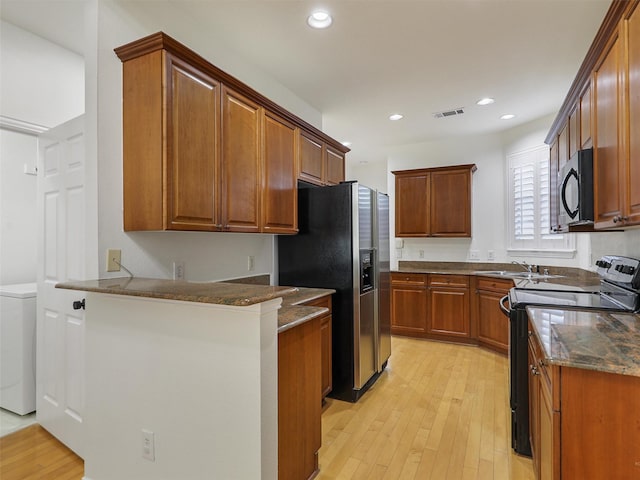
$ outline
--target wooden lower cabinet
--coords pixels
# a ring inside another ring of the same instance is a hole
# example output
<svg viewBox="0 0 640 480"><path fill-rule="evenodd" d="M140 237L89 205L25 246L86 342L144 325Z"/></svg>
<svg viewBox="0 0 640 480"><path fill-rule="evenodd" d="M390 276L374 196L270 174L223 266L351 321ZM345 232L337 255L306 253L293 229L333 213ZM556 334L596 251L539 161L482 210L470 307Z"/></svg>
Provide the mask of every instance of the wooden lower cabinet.
<svg viewBox="0 0 640 480"><path fill-rule="evenodd" d="M391 273L391 334L457 341L467 343L473 340L470 325L470 301L469 276L463 275L448 275L401 273Z"/></svg>
<svg viewBox="0 0 640 480"><path fill-rule="evenodd" d="M535 478L542 480L566 480L635 479L640 478L640 377L585 369L545 364L545 357L537 336L534 332L529 338L530 390L530 428ZM529 330L533 331L530 323Z"/></svg>
<svg viewBox="0 0 640 480"><path fill-rule="evenodd" d="M501 299L514 285L512 281L486 277L477 277L476 280L475 316L477 324L477 331L478 343L501 353L508 354L509 346L509 319L501 312L499 303Z"/></svg>
<svg viewBox="0 0 640 480"><path fill-rule="evenodd" d="M470 296L469 289L469 275L439 275L433 274L428 277L430 304L428 327L427 331L430 335L445 337L454 337L460 339L469 339L471 335L470 329L469 300Z"/></svg>
<svg viewBox="0 0 640 480"><path fill-rule="evenodd" d="M424 336L427 331L428 299L428 292L426 284L427 278L427 274L411 274L391 273L391 333L395 334L411 336Z"/></svg>
<svg viewBox="0 0 640 480"><path fill-rule="evenodd" d="M321 374L322 378L321 389L323 401L332 389L332 297L329 295L303 303L303 305L321 307L330 309L328 313L321 317L321 362L322 370Z"/></svg>
<svg viewBox="0 0 640 480"><path fill-rule="evenodd" d="M280 333L278 340L278 480L304 480L314 477L318 470L318 451L321 445L321 356L321 327L322 319L319 317Z"/></svg>

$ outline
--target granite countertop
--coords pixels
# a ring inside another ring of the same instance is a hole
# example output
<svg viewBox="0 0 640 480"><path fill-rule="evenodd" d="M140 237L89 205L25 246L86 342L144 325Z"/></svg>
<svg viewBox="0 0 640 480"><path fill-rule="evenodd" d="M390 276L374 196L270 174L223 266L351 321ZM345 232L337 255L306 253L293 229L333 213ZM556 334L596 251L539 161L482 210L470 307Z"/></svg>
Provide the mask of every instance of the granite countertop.
<svg viewBox="0 0 640 480"><path fill-rule="evenodd" d="M159 279L121 277L117 278L70 282L57 284L56 288L111 294L163 299L237 306L248 306L281 297L283 301L278 314L278 333L287 330L326 313L327 308L298 305L336 292L334 290L302 287L276 286L234 282L193 282Z"/></svg>
<svg viewBox="0 0 640 480"><path fill-rule="evenodd" d="M328 312L328 308L302 305L301 304L321 297L335 293L335 290L331 289L310 288L304 287L297 287L295 291L284 296L282 305L278 313L278 333L282 332L306 322L324 314Z"/></svg>
<svg viewBox="0 0 640 480"><path fill-rule="evenodd" d="M640 377L640 318L639 314L596 311L563 310L534 307L528 307L526 311L543 348L546 362L550 364Z"/></svg>
<svg viewBox="0 0 640 480"><path fill-rule="evenodd" d="M288 287L244 284L220 282L208 282L200 283L174 280L126 277L62 283L56 285L57 288L112 294L195 302L237 306L248 306L283 296L296 291L296 287Z"/></svg>
<svg viewBox="0 0 640 480"><path fill-rule="evenodd" d="M546 268L550 272L550 277L525 278L513 277L497 274L484 273L490 271L504 271L525 272L522 268L517 265L509 263L450 262L408 261L400 261L398 268L391 273L412 273L466 275L479 275L487 277L504 279L513 281L515 287L536 289L581 290L589 290L600 286L600 278L596 273L576 268L543 266L540 267L541 271Z"/></svg>

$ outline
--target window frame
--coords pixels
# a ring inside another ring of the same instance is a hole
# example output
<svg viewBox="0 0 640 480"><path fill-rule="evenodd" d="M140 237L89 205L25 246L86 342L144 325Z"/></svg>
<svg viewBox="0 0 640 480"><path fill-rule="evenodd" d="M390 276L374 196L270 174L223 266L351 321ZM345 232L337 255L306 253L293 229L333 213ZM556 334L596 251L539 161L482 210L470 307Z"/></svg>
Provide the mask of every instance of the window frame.
<svg viewBox="0 0 640 480"><path fill-rule="evenodd" d="M545 234L542 230L544 226L541 222L542 208L549 208L552 193L549 184L549 179L540 178L549 175L549 145L544 144L506 154L506 174L508 206L507 211L507 227L508 232L507 245L507 252L510 256L527 257L574 258L576 253L576 246L575 235L570 233L558 234L549 232ZM516 239L516 186L514 168L520 169L529 165L533 167L532 179L533 183L533 239ZM543 180L547 186L547 199L543 198L544 192L542 186ZM550 223L550 211L547 215ZM547 168L547 173L540 169Z"/></svg>

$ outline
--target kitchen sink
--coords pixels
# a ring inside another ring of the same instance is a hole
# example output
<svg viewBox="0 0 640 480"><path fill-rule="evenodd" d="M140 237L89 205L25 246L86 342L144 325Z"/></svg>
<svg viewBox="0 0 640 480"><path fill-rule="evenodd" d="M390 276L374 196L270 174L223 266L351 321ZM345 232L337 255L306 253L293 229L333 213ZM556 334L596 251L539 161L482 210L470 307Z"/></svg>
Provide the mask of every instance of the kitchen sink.
<svg viewBox="0 0 640 480"><path fill-rule="evenodd" d="M491 271L477 271L476 274L485 275L491 275L502 276L510 278L529 279L533 279L558 278L562 278L562 275L554 275L532 272L516 271L496 270Z"/></svg>

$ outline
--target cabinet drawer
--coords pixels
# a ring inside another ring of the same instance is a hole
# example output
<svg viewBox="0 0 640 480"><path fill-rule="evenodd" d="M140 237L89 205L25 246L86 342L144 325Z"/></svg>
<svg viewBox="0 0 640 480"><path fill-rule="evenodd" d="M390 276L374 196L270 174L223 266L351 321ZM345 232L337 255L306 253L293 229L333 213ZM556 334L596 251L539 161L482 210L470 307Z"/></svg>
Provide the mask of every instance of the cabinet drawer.
<svg viewBox="0 0 640 480"><path fill-rule="evenodd" d="M493 291L501 293L507 293L514 285L513 280L505 280L487 277L478 276L476 285L478 290L484 290Z"/></svg>
<svg viewBox="0 0 640 480"><path fill-rule="evenodd" d="M391 284L398 285L412 285L423 286L426 284L427 276L426 274L408 273L395 273L391 274Z"/></svg>
<svg viewBox="0 0 640 480"><path fill-rule="evenodd" d="M308 301L301 304L301 305L308 306L320 307L329 309L329 313L331 313L332 309L331 295L328 295Z"/></svg>
<svg viewBox="0 0 640 480"><path fill-rule="evenodd" d="M429 280L429 286L451 287L454 288L469 288L469 276L465 275L436 274L431 274Z"/></svg>

